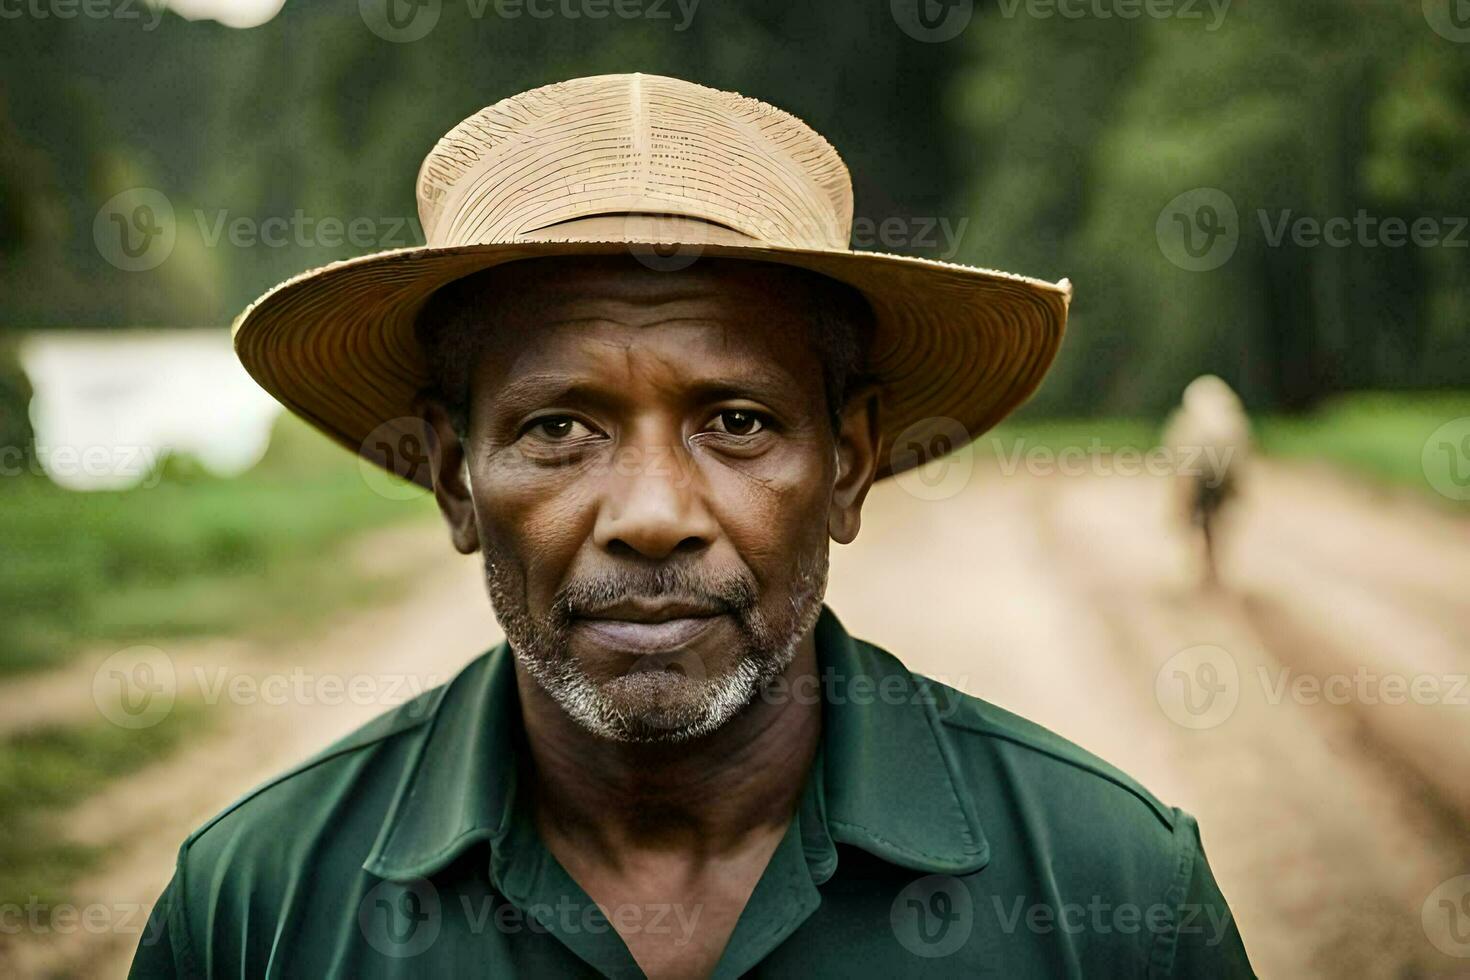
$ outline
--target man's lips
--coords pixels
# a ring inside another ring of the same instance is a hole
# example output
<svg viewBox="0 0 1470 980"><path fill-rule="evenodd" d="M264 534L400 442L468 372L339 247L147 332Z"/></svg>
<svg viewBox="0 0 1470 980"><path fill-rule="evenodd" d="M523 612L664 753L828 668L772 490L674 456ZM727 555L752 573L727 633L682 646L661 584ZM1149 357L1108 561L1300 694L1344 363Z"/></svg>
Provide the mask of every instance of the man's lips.
<svg viewBox="0 0 1470 980"><path fill-rule="evenodd" d="M651 602L640 600L621 600L617 603L576 617L572 622L573 628L581 632L599 646L627 652L644 654L668 652L686 646L695 641L723 619L722 611L704 604L679 602Z"/></svg>

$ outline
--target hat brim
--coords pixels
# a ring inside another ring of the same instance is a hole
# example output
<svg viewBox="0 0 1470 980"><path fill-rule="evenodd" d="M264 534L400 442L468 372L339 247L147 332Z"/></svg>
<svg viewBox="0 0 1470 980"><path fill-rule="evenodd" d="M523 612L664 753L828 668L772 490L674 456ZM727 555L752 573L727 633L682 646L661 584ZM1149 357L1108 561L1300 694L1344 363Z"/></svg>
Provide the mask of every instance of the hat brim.
<svg viewBox="0 0 1470 980"><path fill-rule="evenodd" d="M431 380L414 333L415 319L432 293L455 280L504 263L533 258L619 254L642 248L648 261L672 268L701 256L768 262L806 269L848 284L866 295L876 317L866 369L882 384L880 480L957 448L988 430L1031 395L1052 362L1062 340L1072 288L1066 280L1055 284L1002 272L885 253L706 243L668 252L670 244L579 240L396 249L333 263L285 281L252 303L234 322L235 351L253 379L288 408L350 450L397 475L427 487L432 484L414 406L417 395Z"/></svg>

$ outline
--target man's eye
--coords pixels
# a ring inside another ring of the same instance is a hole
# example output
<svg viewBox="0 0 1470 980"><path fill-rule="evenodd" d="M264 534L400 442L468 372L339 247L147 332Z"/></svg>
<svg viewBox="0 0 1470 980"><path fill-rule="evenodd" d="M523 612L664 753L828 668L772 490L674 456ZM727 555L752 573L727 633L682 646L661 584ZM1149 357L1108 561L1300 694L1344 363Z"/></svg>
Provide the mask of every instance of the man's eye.
<svg viewBox="0 0 1470 980"><path fill-rule="evenodd" d="M535 420L526 427L525 432L550 441L565 441L589 431L585 425L568 416L550 416Z"/></svg>
<svg viewBox="0 0 1470 980"><path fill-rule="evenodd" d="M765 423L761 414L750 410L733 409L721 411L713 418L709 426L715 431L740 436L752 435L765 428Z"/></svg>

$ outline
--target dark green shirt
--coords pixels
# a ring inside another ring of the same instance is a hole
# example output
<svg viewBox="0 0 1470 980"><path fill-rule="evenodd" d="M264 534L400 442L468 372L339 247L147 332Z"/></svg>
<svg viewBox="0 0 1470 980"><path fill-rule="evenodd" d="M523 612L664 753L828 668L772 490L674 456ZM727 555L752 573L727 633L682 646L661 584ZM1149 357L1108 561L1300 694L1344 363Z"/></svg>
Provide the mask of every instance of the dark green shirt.
<svg viewBox="0 0 1470 980"><path fill-rule="evenodd" d="M1008 977L1235 977L1252 975L1234 920L1210 873L1193 818L1161 803L1126 776L1052 733L984 702L911 673L890 654L848 636L828 610L817 625L819 683L781 695L823 698L823 739L798 812L747 903L715 972L715 977L985 976ZM504 644L468 666L454 681L386 714L306 763L247 795L188 838L136 956L133 977L642 976L617 931L544 847L529 815L513 659ZM700 910L668 904L607 909L624 928L662 932L676 943L690 934Z"/></svg>

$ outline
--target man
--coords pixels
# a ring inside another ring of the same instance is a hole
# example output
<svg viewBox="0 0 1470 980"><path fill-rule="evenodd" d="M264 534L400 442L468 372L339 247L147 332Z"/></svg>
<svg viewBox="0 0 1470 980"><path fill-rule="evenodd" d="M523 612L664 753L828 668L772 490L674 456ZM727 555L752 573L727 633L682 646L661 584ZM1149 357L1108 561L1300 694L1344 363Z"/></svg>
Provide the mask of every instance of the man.
<svg viewBox="0 0 1470 980"><path fill-rule="evenodd" d="M428 154L417 190L429 246L331 265L276 288L236 323L236 348L256 378L290 407L370 460L432 488L457 550L482 554L488 590L508 640L441 689L389 714L228 809L189 838L134 965L135 976L906 976L1243 976L1250 972L1237 930L1207 866L1194 821L1066 741L983 702L911 674L889 654L852 638L823 606L829 541L851 542L871 483L944 450L943 425L981 432L1030 394L1059 344L1070 287L926 261L847 251L852 196L837 153L797 119L756 101L663 77L620 75L575 80L510 98L465 120Z"/></svg>
<svg viewBox="0 0 1470 980"><path fill-rule="evenodd" d="M1242 469L1246 467L1250 446L1250 421L1237 394L1225 381L1211 374L1196 378L1185 388L1180 404L1166 424L1163 441L1173 455L1175 467L1174 495L1176 512L1194 544L1197 535L1203 584L1207 589L1219 585L1219 541L1224 518L1241 491Z"/></svg>

